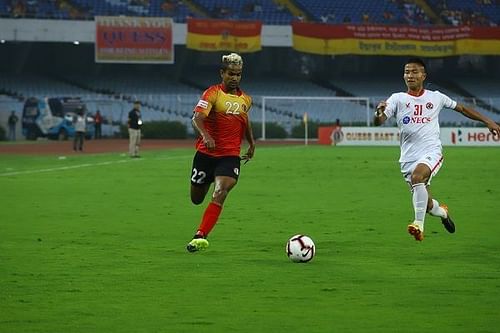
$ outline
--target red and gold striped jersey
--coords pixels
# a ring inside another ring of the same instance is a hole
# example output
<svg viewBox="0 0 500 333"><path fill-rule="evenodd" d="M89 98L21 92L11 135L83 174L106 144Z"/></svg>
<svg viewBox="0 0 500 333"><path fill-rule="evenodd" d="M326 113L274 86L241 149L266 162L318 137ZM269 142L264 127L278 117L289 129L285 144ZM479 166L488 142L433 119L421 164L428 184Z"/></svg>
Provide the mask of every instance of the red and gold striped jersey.
<svg viewBox="0 0 500 333"><path fill-rule="evenodd" d="M252 98L239 89L236 95L227 93L224 88L223 83L209 87L202 95L193 112L199 112L204 113L207 117L204 124L207 131L215 141L215 151L209 151L205 146L201 137L199 137L196 143L196 150L212 156L240 156L241 143L244 137L249 119L248 114L252 104Z"/></svg>

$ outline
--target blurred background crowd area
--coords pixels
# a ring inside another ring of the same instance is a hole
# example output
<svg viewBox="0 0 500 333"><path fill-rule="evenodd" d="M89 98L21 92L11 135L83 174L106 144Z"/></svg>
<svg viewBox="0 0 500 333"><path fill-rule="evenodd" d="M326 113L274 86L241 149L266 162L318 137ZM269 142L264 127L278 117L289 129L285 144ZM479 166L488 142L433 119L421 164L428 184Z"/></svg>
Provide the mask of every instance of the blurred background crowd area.
<svg viewBox="0 0 500 333"><path fill-rule="evenodd" d="M497 26L500 21L500 0L387 0L367 1L361 0L339 1L313 0L5 0L0 2L0 17L78 20L92 20L96 16L112 16L116 15L137 16L172 17L176 23L183 23L189 18L211 18L245 20L260 20L265 24L273 25L280 24L288 24L297 19L309 22L338 23L363 23L421 25L452 25Z"/></svg>

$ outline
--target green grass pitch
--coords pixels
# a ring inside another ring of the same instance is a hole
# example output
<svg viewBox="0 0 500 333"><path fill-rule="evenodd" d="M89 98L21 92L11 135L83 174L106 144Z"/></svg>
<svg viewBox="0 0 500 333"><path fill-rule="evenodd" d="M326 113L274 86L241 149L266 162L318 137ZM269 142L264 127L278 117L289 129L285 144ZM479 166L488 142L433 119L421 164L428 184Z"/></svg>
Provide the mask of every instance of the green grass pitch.
<svg viewBox="0 0 500 333"><path fill-rule="evenodd" d="M427 215L425 240L418 244L405 231L413 216L410 194L399 172L397 148L295 146L291 147L257 147L255 159L242 167L240 182L229 196L218 224L210 236L210 248L202 253L188 254L184 248L196 229L208 199L200 206L191 205L189 198L189 184L192 150L183 149L143 153L143 159L130 159L117 154L75 155L60 160L57 156L0 156L0 332L287 332L465 332L498 332L500 324L500 222L498 212L500 197L500 153L496 148L445 148L445 163L432 185L434 198L448 205L457 226L456 234L447 234L438 219ZM284 249L288 237L302 232L313 238L317 247L316 257L309 264L294 264L287 259Z"/></svg>

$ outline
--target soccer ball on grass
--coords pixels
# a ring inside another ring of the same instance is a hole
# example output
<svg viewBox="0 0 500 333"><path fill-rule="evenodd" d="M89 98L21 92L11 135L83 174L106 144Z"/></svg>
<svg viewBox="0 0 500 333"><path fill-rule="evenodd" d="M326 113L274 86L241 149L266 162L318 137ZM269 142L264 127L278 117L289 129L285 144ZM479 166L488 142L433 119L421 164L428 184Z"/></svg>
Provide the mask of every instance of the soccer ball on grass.
<svg viewBox="0 0 500 333"><path fill-rule="evenodd" d="M308 236L299 234L294 236L289 239L286 245L286 251L287 255L292 262L303 263L308 262L314 258L315 252L315 245L312 239Z"/></svg>

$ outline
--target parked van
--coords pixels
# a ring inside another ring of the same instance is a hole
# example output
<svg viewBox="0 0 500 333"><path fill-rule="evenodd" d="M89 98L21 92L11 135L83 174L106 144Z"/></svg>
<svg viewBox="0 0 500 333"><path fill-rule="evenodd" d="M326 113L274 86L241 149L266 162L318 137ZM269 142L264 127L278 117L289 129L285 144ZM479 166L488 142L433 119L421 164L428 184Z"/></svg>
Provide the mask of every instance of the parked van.
<svg viewBox="0 0 500 333"><path fill-rule="evenodd" d="M86 113L87 123L86 137L89 139L94 137L94 118L88 115L85 104L80 98L64 97L57 97L40 99L33 97L27 99L23 107L22 120L22 127L24 136L29 140L35 140L39 137L47 137L51 139L61 140L65 140L75 135L75 129L73 125L73 121L77 113L82 110Z"/></svg>

